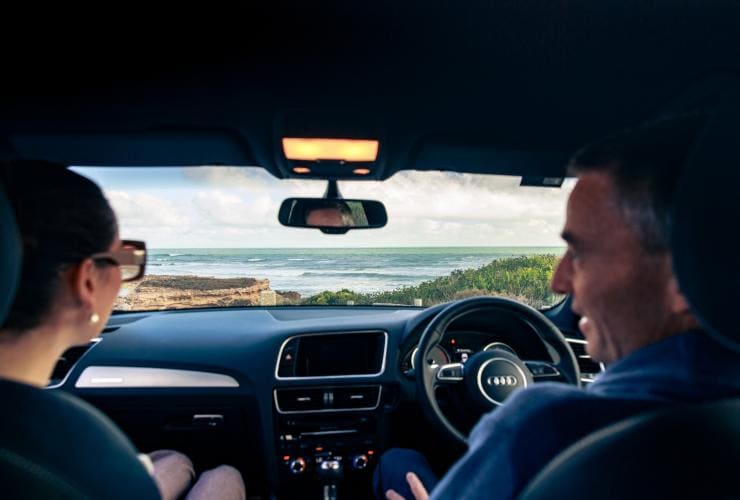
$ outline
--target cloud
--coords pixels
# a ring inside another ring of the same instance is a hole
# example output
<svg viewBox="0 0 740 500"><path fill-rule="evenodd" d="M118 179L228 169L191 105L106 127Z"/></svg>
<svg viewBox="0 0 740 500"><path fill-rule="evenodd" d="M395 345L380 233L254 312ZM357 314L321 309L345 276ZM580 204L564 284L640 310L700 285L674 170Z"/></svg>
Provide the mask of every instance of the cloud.
<svg viewBox="0 0 740 500"><path fill-rule="evenodd" d="M182 208L163 198L149 193L133 193L115 190L106 190L105 194L114 209L120 222L124 222L129 225L153 227L172 227L188 223L188 217Z"/></svg>
<svg viewBox="0 0 740 500"><path fill-rule="evenodd" d="M318 231L282 227L277 221L277 212L283 199L293 196L322 196L326 183L322 181L296 180L278 180L260 168L199 167L167 170L156 182L149 180L133 187L128 183L125 190L115 184L105 186L107 195L119 217L122 236L145 238L152 247L186 247L419 246L430 245L463 246L471 245L540 246L562 245L559 235L564 220L566 199L575 182L567 181L562 188L519 187L519 178L440 172L402 172L385 181L339 182L344 197L378 199L387 206L390 221L384 229L353 231L343 236L325 235Z"/></svg>

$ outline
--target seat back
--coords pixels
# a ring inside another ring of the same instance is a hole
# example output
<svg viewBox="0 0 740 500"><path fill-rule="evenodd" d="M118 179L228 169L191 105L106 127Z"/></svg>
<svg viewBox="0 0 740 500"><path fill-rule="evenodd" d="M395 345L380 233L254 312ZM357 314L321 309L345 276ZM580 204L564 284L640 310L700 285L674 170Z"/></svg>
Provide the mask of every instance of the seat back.
<svg viewBox="0 0 740 500"><path fill-rule="evenodd" d="M16 292L21 270L22 263L20 238L18 232L13 211L1 182L0 183L0 325L1 327L11 306Z"/></svg>
<svg viewBox="0 0 740 500"><path fill-rule="evenodd" d="M721 110L708 123L679 182L674 218L675 226L672 236L674 268L682 291L705 330L726 346L740 351L740 330L734 305L738 299L737 288L740 278L734 235L735 229L740 223L740 205L737 200L737 190L740 185L740 160L736 151L740 140L740 92L734 90L722 100Z"/></svg>
<svg viewBox="0 0 740 500"><path fill-rule="evenodd" d="M736 498L740 489L740 477L736 474L740 459L740 400L727 400L707 404L657 412L632 418L610 426L588 436L560 453L528 486L521 495L521 500L536 500L562 498L589 498L612 499L639 498L671 499L678 498Z"/></svg>
<svg viewBox="0 0 740 500"><path fill-rule="evenodd" d="M0 497L18 499L94 498L147 500L160 498L157 486L142 463L138 460L135 448L110 420L90 405L61 391L49 391L9 381L0 381L0 399L3 403L3 410L0 414Z"/></svg>

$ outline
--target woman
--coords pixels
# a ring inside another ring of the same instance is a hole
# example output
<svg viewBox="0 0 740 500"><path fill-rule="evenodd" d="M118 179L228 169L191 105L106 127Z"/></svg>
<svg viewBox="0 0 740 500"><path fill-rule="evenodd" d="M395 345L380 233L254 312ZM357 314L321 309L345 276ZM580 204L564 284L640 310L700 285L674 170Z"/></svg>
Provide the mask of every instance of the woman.
<svg viewBox="0 0 740 500"><path fill-rule="evenodd" d="M0 328L0 379L6 388L19 384L41 388L47 385L57 360L71 346L86 343L100 334L109 318L122 281L137 280L143 275L146 258L144 242L122 241L119 237L115 215L97 185L60 165L35 161L21 161L0 167L0 175L15 213L23 248L23 266L19 288L7 318ZM194 477L193 465L185 455L169 450L160 450L140 457L154 479L163 499L176 499L184 493ZM223 466L203 473L186 498L246 498L241 474L232 467Z"/></svg>

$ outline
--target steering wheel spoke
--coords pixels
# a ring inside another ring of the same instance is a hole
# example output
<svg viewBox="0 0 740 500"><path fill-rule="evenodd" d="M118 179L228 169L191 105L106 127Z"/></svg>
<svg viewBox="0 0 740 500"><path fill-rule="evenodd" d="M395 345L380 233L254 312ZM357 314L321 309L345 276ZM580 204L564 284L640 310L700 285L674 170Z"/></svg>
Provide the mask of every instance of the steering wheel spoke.
<svg viewBox="0 0 740 500"><path fill-rule="evenodd" d="M523 360L524 363L531 373L535 382L542 382L563 380L563 376L557 366L550 362L535 360Z"/></svg>
<svg viewBox="0 0 740 500"><path fill-rule="evenodd" d="M461 363L453 363L447 364L438 367L434 380L436 385L452 385L461 383L464 379L464 365Z"/></svg>

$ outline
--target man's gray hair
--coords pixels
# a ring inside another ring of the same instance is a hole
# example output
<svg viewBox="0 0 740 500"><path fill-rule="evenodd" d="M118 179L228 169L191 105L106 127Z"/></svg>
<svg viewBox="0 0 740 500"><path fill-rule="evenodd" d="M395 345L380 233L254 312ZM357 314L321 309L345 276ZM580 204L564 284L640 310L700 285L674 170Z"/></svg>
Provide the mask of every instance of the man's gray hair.
<svg viewBox="0 0 740 500"><path fill-rule="evenodd" d="M627 221L634 226L646 251L651 254L669 252L673 221L673 210L676 186L683 166L689 158L696 139L703 126L704 120L703 116L691 114L664 118L633 129L624 130L583 148L574 155L568 165L568 175L577 175L589 172L605 172L612 176L616 193L615 201Z"/></svg>

